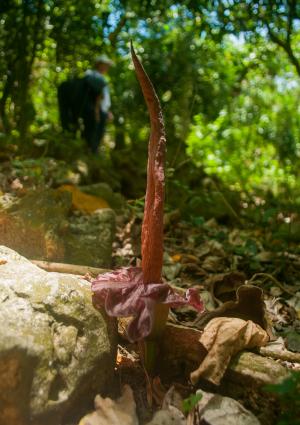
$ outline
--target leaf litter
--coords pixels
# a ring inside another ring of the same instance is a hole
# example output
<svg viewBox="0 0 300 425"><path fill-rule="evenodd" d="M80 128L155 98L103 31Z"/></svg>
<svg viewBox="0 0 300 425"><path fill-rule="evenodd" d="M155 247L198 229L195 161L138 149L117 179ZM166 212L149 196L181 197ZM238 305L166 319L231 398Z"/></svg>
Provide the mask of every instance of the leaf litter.
<svg viewBox="0 0 300 425"><path fill-rule="evenodd" d="M275 359L290 370L300 370L299 348L296 335L299 335L299 304L300 282L298 277L300 268L300 253L296 244L289 244L289 250L283 249L284 245L273 244L272 237L266 230L260 232L257 225L252 229L243 229L221 224L214 220L195 226L190 222L179 217L177 211L175 220L165 228L165 249L164 266L172 287L179 292L190 287L196 288L205 304L207 312L197 317L191 309L185 308L170 311L169 318L170 323L204 329L206 324L214 325L213 320L224 324L221 314L226 308L226 303L237 303L236 291L241 287L249 291L253 287L257 289L258 298L263 299L260 308L250 308L251 318L240 317L237 309L233 315L243 330L242 337L237 338L240 351L251 339L250 334L259 339L256 349L261 355ZM136 257L140 255L137 244L134 246L135 256L129 255L122 258L124 264L134 264ZM192 419L188 414L186 420L188 424L200 424L202 420L206 420L204 414L199 415L199 411ZM130 217L133 229L139 227L139 220L134 219L139 208L130 206ZM246 404L257 414L256 402L247 400ZM127 232L126 246L134 244L134 238ZM249 323L251 331L246 332L241 324ZM210 312L215 313L200 326L199 325ZM186 391L193 395L193 388L187 384ZM115 244L122 249L122 237ZM214 407L215 413L220 412L220 404ZM265 418L261 424L273 424ZM238 423L238 416L242 415L241 411L233 423ZM226 319L229 331L232 328ZM175 382L164 382L171 386ZM211 418L207 423L214 424ZM203 370L208 371L204 363ZM247 304L252 307L252 300ZM211 365L216 357L212 357ZM247 335L246 341L242 339Z"/></svg>

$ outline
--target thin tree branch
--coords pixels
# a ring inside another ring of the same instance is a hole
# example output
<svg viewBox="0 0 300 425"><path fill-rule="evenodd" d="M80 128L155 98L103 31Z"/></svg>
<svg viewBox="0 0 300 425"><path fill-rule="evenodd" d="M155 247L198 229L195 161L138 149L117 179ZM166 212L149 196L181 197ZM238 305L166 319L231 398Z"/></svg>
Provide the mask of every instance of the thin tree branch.
<svg viewBox="0 0 300 425"><path fill-rule="evenodd" d="M288 1L289 9L288 13L287 30L287 42L290 46L291 42L291 36L293 28L293 19L295 15L296 5L296 1L294 0L290 0L292 1Z"/></svg>
<svg viewBox="0 0 300 425"><path fill-rule="evenodd" d="M285 41L284 41L273 32L268 23L266 23L267 28L269 36L271 40L272 41L283 49L287 54L291 62L294 66L300 78L300 63L296 56L295 55L289 42L290 41L290 37Z"/></svg>

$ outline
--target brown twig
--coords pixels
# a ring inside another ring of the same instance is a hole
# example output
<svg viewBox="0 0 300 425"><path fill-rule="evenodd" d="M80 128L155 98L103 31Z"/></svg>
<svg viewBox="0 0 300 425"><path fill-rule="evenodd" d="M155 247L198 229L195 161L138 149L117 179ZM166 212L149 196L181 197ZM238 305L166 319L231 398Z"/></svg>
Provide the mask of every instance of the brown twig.
<svg viewBox="0 0 300 425"><path fill-rule="evenodd" d="M83 276L87 274L90 274L94 276L110 271L109 269L105 269L87 266L62 263L51 262L36 260L29 260L34 264L39 267L49 272L54 272L70 274L78 275Z"/></svg>
<svg viewBox="0 0 300 425"><path fill-rule="evenodd" d="M279 360L287 361L295 363L300 363L300 353L288 351L289 350L283 350L279 351L275 349L273 349L267 345L268 346L260 347L259 346L258 353L266 357L270 357Z"/></svg>
<svg viewBox="0 0 300 425"><path fill-rule="evenodd" d="M294 296L295 294L293 291L288 289L272 275L267 273L255 273L251 278L251 279L247 281L247 284L253 283L257 281L257 278L261 277L266 279L266 280L268 279L272 281L284 291L290 295Z"/></svg>

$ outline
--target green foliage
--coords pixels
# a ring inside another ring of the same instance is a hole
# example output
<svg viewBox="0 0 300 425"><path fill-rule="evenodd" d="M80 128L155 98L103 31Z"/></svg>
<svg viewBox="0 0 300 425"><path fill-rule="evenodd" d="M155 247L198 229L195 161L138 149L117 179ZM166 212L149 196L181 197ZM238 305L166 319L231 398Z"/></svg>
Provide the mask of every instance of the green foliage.
<svg viewBox="0 0 300 425"><path fill-rule="evenodd" d="M200 393L194 393L196 394L192 394L187 398L183 400L183 405L182 405L184 414L188 414L193 409L202 398L202 394Z"/></svg>
<svg viewBox="0 0 300 425"><path fill-rule="evenodd" d="M70 76L79 76L93 64L93 58L100 53L107 53L116 62L110 73L114 120L109 128L107 142L115 165L123 174L123 184L130 196L141 195L139 183L145 176L148 129L148 117L132 67L128 49L129 40L133 39L135 47L158 92L164 111L168 140L167 162L183 191L191 185L189 179L178 177L177 167L186 160L187 153L195 164L209 174L215 174L232 188L255 189L259 186L276 191L283 187L298 186L300 149L299 128L299 27L296 23L299 18L299 5L295 2L280 1L270 4L266 1L241 2L189 0L184 2L136 0L13 0L1 3L0 48L3 53L0 58L0 129L7 136L19 137L29 156L31 150L36 151L33 140L48 137L47 154L55 154L61 139L55 140L59 129L56 94L58 84ZM130 188L129 179L134 172L137 176L136 182ZM67 139L61 142L63 147L69 143Z"/></svg>
<svg viewBox="0 0 300 425"><path fill-rule="evenodd" d="M279 59L284 64L284 57L279 55L277 64L278 68L278 74L274 76L270 71L274 64L266 63L258 63L257 54L253 52L251 46L244 44L240 47L231 42L223 47L222 57L236 49L241 56L241 61L244 65L247 75L232 91L232 99L218 113L215 119L210 119L203 113L195 116L193 125L187 141L188 147L188 154L192 156L198 164L202 164L208 174L216 174L236 189L251 189L259 187L271 188L277 192L282 183L293 187L296 183L297 171L300 157L299 116L296 93L300 93L300 86L285 70L281 71ZM232 62L225 71L238 77L239 73L239 66ZM260 45L260 52L269 46Z"/></svg>
<svg viewBox="0 0 300 425"><path fill-rule="evenodd" d="M265 386L265 390L275 394L279 397L281 410L281 415L279 420L276 425L300 425L300 400L299 396L300 390L300 371L292 371L291 376L283 381L282 383L278 384L269 385Z"/></svg>

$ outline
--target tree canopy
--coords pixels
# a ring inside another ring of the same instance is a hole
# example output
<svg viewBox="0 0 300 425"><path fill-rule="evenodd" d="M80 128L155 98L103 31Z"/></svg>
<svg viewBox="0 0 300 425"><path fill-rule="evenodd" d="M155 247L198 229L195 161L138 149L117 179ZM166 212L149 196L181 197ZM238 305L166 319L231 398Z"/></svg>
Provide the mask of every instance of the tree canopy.
<svg viewBox="0 0 300 425"><path fill-rule="evenodd" d="M300 50L300 4L296 0L256 1L198 1L188 0L180 2L149 0L8 0L1 2L0 36L1 52L0 114L2 134L14 138L21 147L34 139L47 137L47 132L59 131L56 95L57 85L68 77L81 75L92 64L95 56L102 53L108 54L116 62L110 73L114 118L108 136L109 155L125 149L133 164L139 166L133 152L145 151L146 145L142 142L147 136L147 113L133 72L129 54L129 42L131 38L158 92L165 113L168 138L168 165L172 170L188 158L207 172L216 174L233 186L249 189L261 184L277 191L282 183L295 186L299 175L300 142L299 138Z"/></svg>

